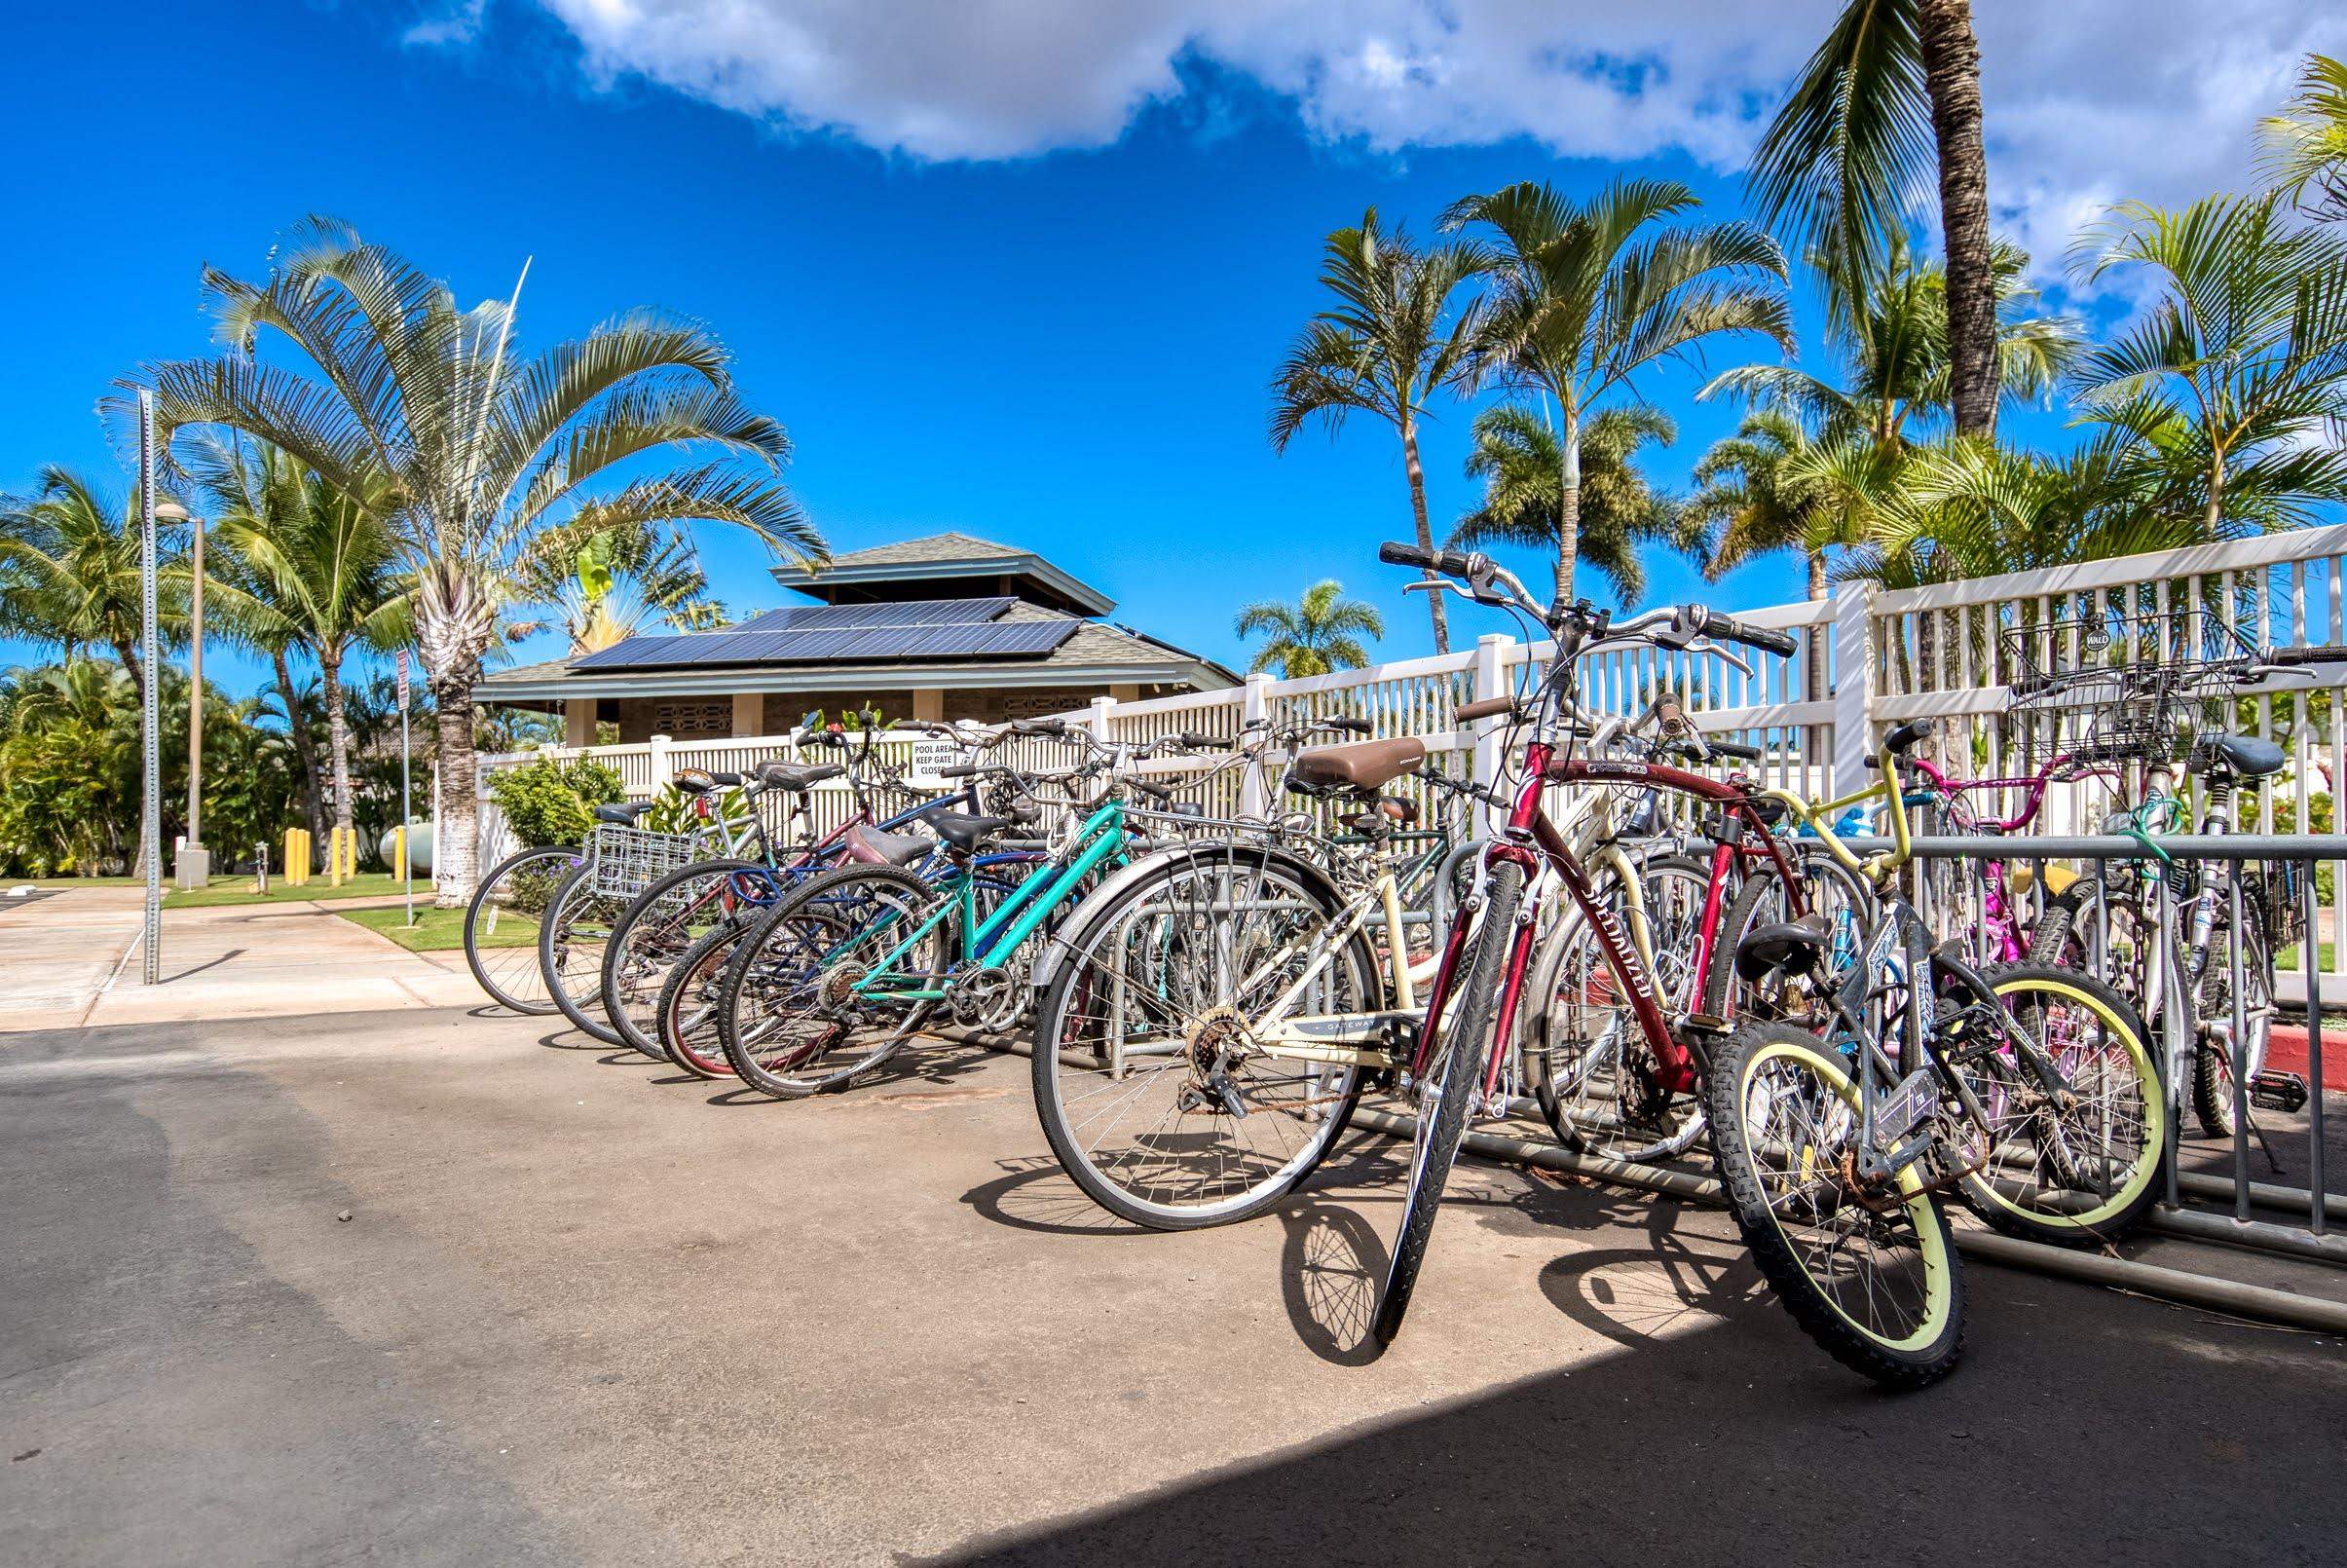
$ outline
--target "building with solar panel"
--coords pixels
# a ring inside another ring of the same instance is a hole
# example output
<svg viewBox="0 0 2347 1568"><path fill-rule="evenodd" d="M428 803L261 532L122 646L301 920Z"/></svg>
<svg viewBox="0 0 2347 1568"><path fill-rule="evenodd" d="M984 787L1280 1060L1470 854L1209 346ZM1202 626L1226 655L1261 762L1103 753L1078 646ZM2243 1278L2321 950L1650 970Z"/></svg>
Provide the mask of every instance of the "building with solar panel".
<svg viewBox="0 0 2347 1568"><path fill-rule="evenodd" d="M777 566L776 580L815 602L768 611L722 631L638 635L602 651L488 674L475 688L475 702L563 714L570 745L594 744L598 725L616 725L619 743L783 734L811 709L834 715L871 709L889 719L1003 721L1070 711L1103 695L1120 700L1229 688L1239 683L1230 669L1133 628L1107 621L1115 602L1034 553L959 534L948 533L840 555L819 572Z"/></svg>

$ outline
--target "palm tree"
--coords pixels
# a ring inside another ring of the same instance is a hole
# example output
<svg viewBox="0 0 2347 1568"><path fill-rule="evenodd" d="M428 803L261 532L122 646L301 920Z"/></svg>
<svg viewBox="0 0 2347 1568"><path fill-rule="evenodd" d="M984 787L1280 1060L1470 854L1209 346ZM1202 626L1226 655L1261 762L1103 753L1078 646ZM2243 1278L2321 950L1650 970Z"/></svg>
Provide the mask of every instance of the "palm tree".
<svg viewBox="0 0 2347 1568"><path fill-rule="evenodd" d="M1385 230L1373 205L1358 227L1339 228L1326 238L1321 280L1334 302L1317 314L1291 346L1272 383L1270 440L1282 453L1308 419L1321 418L1333 436L1351 412L1364 413L1393 427L1401 443L1416 540L1426 549L1433 543L1417 432L1430 394L1456 382L1464 370L1474 328L1473 308L1453 312L1451 296L1483 266L1484 256L1472 245L1453 243L1420 250L1401 228ZM1449 651L1446 614L1440 593L1427 594L1437 653Z"/></svg>
<svg viewBox="0 0 2347 1568"><path fill-rule="evenodd" d="M406 641L411 601L382 511L338 490L280 449L231 439L205 441L193 467L216 509L214 532L228 554L232 570L217 588L223 620L256 646L274 653L281 691L292 692L283 649L298 642L317 662L327 723L334 826L354 829L351 743L343 672L346 661L359 645L390 649Z"/></svg>
<svg viewBox="0 0 2347 1568"><path fill-rule="evenodd" d="M1571 600L1581 526L1583 428L1598 401L1619 390L1634 394L1631 377L1720 333L1759 332L1789 352L1793 333L1782 288L1785 261L1773 240L1747 224L1669 226L1669 220L1698 205L1691 190L1672 181L1617 180L1583 205L1546 184L1526 182L1454 204L1443 219L1450 228L1478 223L1492 230L1501 251L1475 335L1476 375L1538 390L1555 400L1560 412L1560 496L1556 539L1556 595L1560 604Z"/></svg>
<svg viewBox="0 0 2347 1568"><path fill-rule="evenodd" d="M2347 61L2314 54L2307 58L2287 111L2260 122L2260 142L2267 170L2280 189L2318 221L2347 222Z"/></svg>
<svg viewBox="0 0 2347 1568"><path fill-rule="evenodd" d="M1815 248L1808 257L1826 295L1828 351L1841 362L1842 386L1790 364L1757 364L1725 370L1698 392L1698 400L1724 392L1762 406L1796 411L1824 441L1854 434L1881 447L1908 443L1914 426L1936 426L1952 409L1953 366L1949 349L1946 274L1938 264L1918 261L1904 233L1895 231L1885 239L1885 254L1853 271L1837 252ZM2069 317L2030 315L2038 294L2027 281L2027 255L2001 242L1993 250L1998 312L1996 354L2001 393L2016 402L2046 400L2083 347L2079 324Z"/></svg>
<svg viewBox="0 0 2347 1568"><path fill-rule="evenodd" d="M255 284L207 268L203 281L230 352L220 358L152 366L161 427L220 426L274 443L342 495L359 500L382 523L412 580L415 638L434 699L443 838L439 846L437 903L453 908L466 901L476 877L472 685L532 563L569 554L577 539L599 531L717 520L744 527L777 550L819 565L829 552L776 475L790 449L781 426L744 405L731 385L725 349L707 330L639 311L527 359L513 340L515 299L460 310L448 287L394 253L327 219L310 218L296 230L272 275ZM265 361L254 353L264 332L277 332L314 377ZM714 447L714 461L685 463L680 451Z"/></svg>
<svg viewBox="0 0 2347 1568"><path fill-rule="evenodd" d="M575 556L568 560L543 559L531 574L527 596L534 602L552 603L572 655L602 651L635 634L652 616L676 630L707 629L723 620L723 607L707 597L707 579L689 539L677 532L633 528L599 532L578 541ZM544 628L548 621L517 621L508 634L518 638Z"/></svg>
<svg viewBox="0 0 2347 1568"><path fill-rule="evenodd" d="M1581 460L1582 487L1577 547L1579 564L1600 571L1612 585L1618 601L1627 606L1644 592L1645 577L1638 547L1657 542L1681 548L1690 541L1679 505L1652 486L1637 466L1638 455L1647 444L1668 445L1676 436L1676 425L1658 408L1632 407L1601 410L1583 428ZM1508 403L1486 410L1473 421L1474 445L1465 467L1469 476L1484 479L1483 504L1460 520L1446 543L1451 547L1478 547L1499 543L1552 549L1559 533L1561 456L1553 425L1523 404Z"/></svg>
<svg viewBox="0 0 2347 1568"><path fill-rule="evenodd" d="M1857 544L1863 536L1859 509L1837 504L1835 489L1817 469L1822 453L1798 417L1782 409L1763 409L1746 416L1735 435L1714 444L1694 469L1695 492L1686 504L1690 522L1701 530L1697 550L1706 579L1715 581L1751 561L1785 550L1801 554L1807 568L1807 598L1814 603L1828 597L1830 553ZM1809 645L1807 694L1821 697L1826 689L1825 639L1813 635Z"/></svg>
<svg viewBox="0 0 2347 1568"><path fill-rule="evenodd" d="M2347 452L2320 446L2311 438L2347 414L2347 235L2334 228L2292 226L2282 212L2282 192L2248 197L2211 196L2180 211L2124 203L2081 240L2081 271L2091 282L2117 269L2139 274L2155 297L2125 331L2084 356L2073 379L2089 415L2129 435L2138 456L2168 473L2170 495L2190 494L2209 537L2222 532L2237 491L2291 509L2347 496Z"/></svg>
<svg viewBox="0 0 2347 1568"><path fill-rule="evenodd" d="M1298 604L1265 601L1246 606L1236 619L1235 630L1242 638L1261 634L1267 637L1248 667L1251 673L1277 666L1284 679L1294 679L1366 666L1370 656L1359 638L1381 639L1384 629L1381 616L1371 604L1343 598L1341 582L1325 579L1307 589Z"/></svg>
<svg viewBox="0 0 2347 1568"><path fill-rule="evenodd" d="M1846 0L1839 17L1762 133L1752 158L1751 188L1765 223L1787 230L1807 249L1824 251L1863 296L1874 259L1888 254L1888 238L1905 230L1928 172L1936 172L1942 232L1946 238L1952 405L1958 432L1993 437L1998 406L1995 271L1987 202L1976 44L1968 0Z"/></svg>
<svg viewBox="0 0 2347 1568"><path fill-rule="evenodd" d="M130 677L133 694L142 698L146 676L138 653L143 627L139 528L124 507L104 501L92 481L61 467L44 467L32 496L0 501L0 633L58 651L69 660L85 648L109 649ZM186 574L175 558L175 533L159 524L159 634L174 642L183 632Z"/></svg>

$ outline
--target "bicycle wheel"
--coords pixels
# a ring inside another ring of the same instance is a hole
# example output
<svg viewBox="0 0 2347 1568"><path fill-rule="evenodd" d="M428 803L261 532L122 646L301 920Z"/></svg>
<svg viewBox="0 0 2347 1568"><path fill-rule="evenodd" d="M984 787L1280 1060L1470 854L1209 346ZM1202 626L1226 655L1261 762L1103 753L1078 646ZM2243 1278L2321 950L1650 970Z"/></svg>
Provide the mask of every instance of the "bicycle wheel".
<svg viewBox="0 0 2347 1568"><path fill-rule="evenodd" d="M1264 1212L1310 1176L1348 1123L1361 1091L1359 1067L1284 1059L1261 1048L1256 1031L1272 1004L1301 982L1307 984L1283 1020L1362 1014L1385 1004L1376 958L1361 933L1316 961L1312 946L1339 912L1335 897L1275 857L1220 845L1211 850L1169 855L1154 873L1126 887L1106 908L1080 910L1037 1015L1031 1071L1038 1118L1059 1164L1093 1201L1130 1222L1167 1231L1233 1222Z"/></svg>
<svg viewBox="0 0 2347 1568"><path fill-rule="evenodd" d="M2032 964L1991 970L1986 975L1996 1008L2043 1053L2067 1087L2054 1097L2010 1043L1989 1038L1946 1052L1990 1113L1988 1168L1966 1178L1961 1189L1970 1207L1993 1228L2024 1239L2076 1247L2115 1240L2141 1222L2157 1199L2156 1179L2170 1131L2166 1101L2142 1026L2126 1000L2107 983L2073 971ZM1964 997L1943 995L1942 1021L1954 1018Z"/></svg>
<svg viewBox="0 0 2347 1568"><path fill-rule="evenodd" d="M854 867L810 878L755 926L726 976L721 1038L733 1070L744 1082L779 1098L800 1098L843 1088L890 1056L929 1011L928 1003L869 995L856 987L876 973L899 983L934 983L944 973L945 921L921 930L940 894L910 873L887 867Z"/></svg>
<svg viewBox="0 0 2347 1568"><path fill-rule="evenodd" d="M2230 1139L2235 1127L2233 1058L2229 1043L2234 1027L2231 920L2229 910L2220 912L2198 993L2201 1025L2193 1059L2192 1100L2196 1118L2205 1136ZM2272 990L2273 961L2258 911L2245 895L2242 956L2242 1015L2247 1027L2245 1057L2252 1082L2263 1066L2274 1009Z"/></svg>
<svg viewBox="0 0 2347 1568"><path fill-rule="evenodd" d="M1918 1389L1948 1375L1960 1356L1963 1326L1960 1268L1947 1218L1938 1201L1906 1173L1897 1191L1878 1197L1856 1191L1847 1174L1857 1150L1860 1098L1839 1056L1810 1035L1784 1024L1756 1022L1733 1034L1712 1064L1707 1087L1713 1141L1722 1179L1742 1239L1778 1297L1807 1334L1844 1365L1892 1388Z"/></svg>
<svg viewBox="0 0 2347 1568"><path fill-rule="evenodd" d="M1419 1275L1443 1188L1466 1132L1471 1109L1480 1096L1503 978L1516 932L1516 917L1525 879L1521 866L1505 861L1490 874L1488 899L1464 966L1465 989L1443 1026L1430 1020L1428 1027L1438 1027L1435 1056L1417 1087L1418 1112L1402 1223L1372 1325L1373 1337L1383 1347L1397 1335Z"/></svg>
<svg viewBox="0 0 2347 1568"><path fill-rule="evenodd" d="M1705 985L1703 1013L1730 1022L1797 1020L1807 1013L1814 983L1798 983L1781 969L1754 981L1742 979L1735 959L1744 937L1759 926L1790 920L1792 908L1783 878L1770 868L1750 874L1720 920ZM1855 962L1865 934L1875 922L1875 897L1862 879L1822 849L1791 855L1791 870L1801 880L1807 910L1823 921L1825 939L1818 969L1830 985Z"/></svg>
<svg viewBox="0 0 2347 1568"><path fill-rule="evenodd" d="M747 922L721 926L701 937L666 973L655 1004L653 1034L666 1057L683 1070L703 1078L733 1077L733 1069L724 1048L720 1027L724 986L731 961L752 928Z"/></svg>
<svg viewBox="0 0 2347 1568"><path fill-rule="evenodd" d="M551 1000L572 1025L593 1038L613 1044L624 1043L616 1029L601 1014L601 965L608 937L630 902L596 892L593 882L594 864L589 860L580 862L564 879L554 894L539 933L539 961Z"/></svg>
<svg viewBox="0 0 2347 1568"><path fill-rule="evenodd" d="M666 1059L655 1032L654 1009L669 968L702 936L723 923L748 924L741 912L745 894L764 894L769 903L763 865L744 859L720 859L689 866L656 878L619 916L604 949L599 985L603 1011L625 1043L646 1054Z"/></svg>
<svg viewBox="0 0 2347 1568"><path fill-rule="evenodd" d="M481 883L467 906L464 930L464 947L467 965L477 982L499 1005L521 1014L543 1015L555 1012L537 954L540 920L561 882L579 862L577 852L557 846L522 850L500 863Z"/></svg>
<svg viewBox="0 0 2347 1568"><path fill-rule="evenodd" d="M1597 1157L1633 1162L1674 1157L1701 1137L1705 1118L1699 1095L1662 1089L1644 1032L1613 985L1613 972L1579 908L1570 904L1545 944L1530 995L1540 1000L1525 1072L1546 1119L1566 1148ZM1666 1014L1693 1011L1703 910L1709 893L1709 867L1687 857L1668 856L1651 862L1639 873L1659 992Z"/></svg>

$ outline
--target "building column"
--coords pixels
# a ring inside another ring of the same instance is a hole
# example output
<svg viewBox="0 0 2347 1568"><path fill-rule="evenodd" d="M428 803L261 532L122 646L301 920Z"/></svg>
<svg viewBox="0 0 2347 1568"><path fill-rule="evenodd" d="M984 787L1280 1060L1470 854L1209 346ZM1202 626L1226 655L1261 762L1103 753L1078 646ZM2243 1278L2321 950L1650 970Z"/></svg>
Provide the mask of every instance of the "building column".
<svg viewBox="0 0 2347 1568"><path fill-rule="evenodd" d="M732 695L731 736L735 738L755 737L762 734L764 728L764 694L755 692L737 692Z"/></svg>
<svg viewBox="0 0 2347 1568"><path fill-rule="evenodd" d="M595 719L597 700L592 698L573 698L564 701L565 732L565 746L572 748L591 747L595 739Z"/></svg>
<svg viewBox="0 0 2347 1568"><path fill-rule="evenodd" d="M1138 701L1140 689L1137 683L1111 684L1109 691L1111 700L1120 703Z"/></svg>
<svg viewBox="0 0 2347 1568"><path fill-rule="evenodd" d="M933 722L942 723L944 719L944 692L942 689L932 688L915 688L912 694L913 699L912 716L915 722Z"/></svg>

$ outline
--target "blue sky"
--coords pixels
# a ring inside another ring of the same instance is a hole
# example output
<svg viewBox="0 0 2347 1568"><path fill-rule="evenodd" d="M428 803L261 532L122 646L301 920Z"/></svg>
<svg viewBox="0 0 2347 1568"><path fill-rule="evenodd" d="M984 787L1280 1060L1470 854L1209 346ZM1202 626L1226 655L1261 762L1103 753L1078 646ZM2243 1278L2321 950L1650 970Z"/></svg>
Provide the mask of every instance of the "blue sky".
<svg viewBox="0 0 2347 1568"><path fill-rule="evenodd" d="M1341 96L1332 55L1313 68L1211 17L1170 38L1084 40L1041 86L956 99L992 84L984 57L938 103L884 71L906 44L833 37L820 90L787 73L759 32L681 58L661 39L595 33L577 0L436 9L354 2L340 6L130 6L13 18L0 95L13 217L0 243L20 294L0 407L0 487L21 488L50 461L118 475L122 461L93 410L112 381L144 360L205 352L198 265L259 276L277 233L311 210L337 214L449 279L464 300L503 294L530 256L521 330L542 345L628 306L654 305L707 320L732 348L747 395L785 422L799 447L791 483L838 549L951 528L1037 549L1119 598L1118 617L1226 660L1243 656L1229 626L1237 605L1332 576L1388 610L1390 655L1426 652L1425 616L1372 550L1408 528L1399 456L1385 430L1365 424L1273 454L1263 436L1266 378L1314 306L1320 237L1372 204L1421 229L1455 196L1532 176L1586 191L1623 168L1687 179L1719 214L1740 210L1732 140L1765 105L1785 44L1629 70L1595 70L1621 119L1596 140L1513 108L1462 124L1457 108ZM1674 484L1736 412L1690 400L1696 374L1669 370L1644 386L1681 424L1656 476ZM1761 566L1707 589L1679 562L1652 561L1653 595L1749 605L1791 595L1790 569ZM755 545L711 530L701 542L718 592L738 612L781 601ZM1425 445L1437 528L1473 504L1460 468L1470 410L1445 407ZM2022 233L2089 187L2019 143L2003 164L2038 205L2012 214ZM2283 0L2258 0L2291 43L2316 27ZM214 659L231 685L250 688L254 666ZM692 26L698 0L666 0L676 27ZM2240 105L2226 99L2199 111L2229 128ZM1695 0L1658 6L1697 29ZM758 16L790 14L789 0L750 0ZM1373 39L1345 58L1384 67ZM2026 433L2055 442L2055 423L2037 417ZM1705 68L1727 86L1683 91Z"/></svg>

